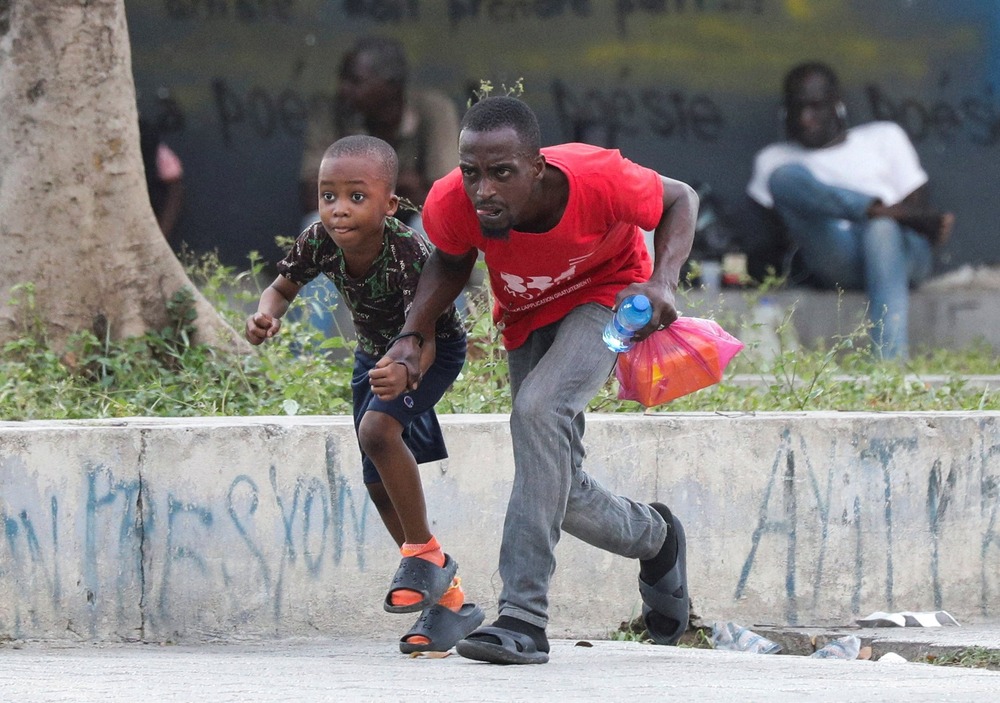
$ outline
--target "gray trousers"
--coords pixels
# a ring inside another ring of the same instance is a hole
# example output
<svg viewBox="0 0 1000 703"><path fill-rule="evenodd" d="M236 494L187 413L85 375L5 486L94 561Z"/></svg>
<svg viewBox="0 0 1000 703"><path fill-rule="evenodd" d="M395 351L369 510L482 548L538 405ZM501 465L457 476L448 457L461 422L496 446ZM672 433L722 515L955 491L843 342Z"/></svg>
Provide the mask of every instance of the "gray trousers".
<svg viewBox="0 0 1000 703"><path fill-rule="evenodd" d="M504 527L498 568L503 583L498 612L544 628L548 620L548 589L555 566L554 550L564 531L592 545L625 557L643 559L655 557L666 537L667 527L661 516L648 506L611 493L583 471L584 409L608 379L617 357L603 342L602 331L612 312L600 304L587 304L576 308L561 320L533 332L524 345L508 353L513 402L510 421L515 471Z"/></svg>

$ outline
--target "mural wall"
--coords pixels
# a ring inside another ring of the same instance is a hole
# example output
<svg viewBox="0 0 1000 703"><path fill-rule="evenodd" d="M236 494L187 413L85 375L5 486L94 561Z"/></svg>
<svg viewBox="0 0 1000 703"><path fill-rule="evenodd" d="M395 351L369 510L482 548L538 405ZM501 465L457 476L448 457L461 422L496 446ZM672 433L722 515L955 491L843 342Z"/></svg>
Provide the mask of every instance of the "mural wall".
<svg viewBox="0 0 1000 703"><path fill-rule="evenodd" d="M340 56L361 33L381 33L401 38L411 59L412 84L442 88L464 110L470 88L485 78L497 86L523 80L525 97L541 116L544 142L579 140L621 149L626 156L682 180L708 183L727 205L741 200L755 151L779 137L777 106L781 78L794 63L815 57L833 65L844 81L850 122L895 119L909 132L931 177L934 203L958 213L957 231L939 263L942 271L965 263L990 264L1000 261L1000 201L993 194L1000 184L1000 105L996 94L1000 77L1000 5L990 0L605 0L126 0L140 110L165 128L167 142L184 161L188 197L180 234L196 250L218 249L225 259L240 266L252 248L275 258L274 236L298 234L297 175L309 110L329 110Z"/></svg>

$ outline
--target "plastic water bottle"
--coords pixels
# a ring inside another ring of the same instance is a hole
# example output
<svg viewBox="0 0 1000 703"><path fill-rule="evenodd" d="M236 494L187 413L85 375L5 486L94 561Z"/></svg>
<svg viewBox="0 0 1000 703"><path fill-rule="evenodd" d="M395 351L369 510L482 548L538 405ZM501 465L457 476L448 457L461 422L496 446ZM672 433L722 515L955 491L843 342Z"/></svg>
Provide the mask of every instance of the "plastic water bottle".
<svg viewBox="0 0 1000 703"><path fill-rule="evenodd" d="M648 324L652 317L652 308L649 299L642 294L630 296L623 301L606 327L603 334L603 338L609 349L615 352L625 352L632 346L632 338L635 332Z"/></svg>
<svg viewBox="0 0 1000 703"><path fill-rule="evenodd" d="M861 642L860 638L854 635L849 635L829 642L820 649L809 655L812 658L832 658L853 660L858 658L860 652Z"/></svg>
<svg viewBox="0 0 1000 703"><path fill-rule="evenodd" d="M772 296L761 296L748 321L746 321L741 339L752 349L761 361L771 363L784 352L795 351L799 346L794 326L790 318L786 319L786 312Z"/></svg>
<svg viewBox="0 0 1000 703"><path fill-rule="evenodd" d="M772 296L761 296L753 315L753 324L756 328L759 353L766 359L774 359L782 350L782 341L780 331L783 324L783 315Z"/></svg>
<svg viewBox="0 0 1000 703"><path fill-rule="evenodd" d="M781 652L782 646L744 627L732 622L725 623L717 622L713 624L712 644L715 649L733 651L739 651L757 654L775 654Z"/></svg>

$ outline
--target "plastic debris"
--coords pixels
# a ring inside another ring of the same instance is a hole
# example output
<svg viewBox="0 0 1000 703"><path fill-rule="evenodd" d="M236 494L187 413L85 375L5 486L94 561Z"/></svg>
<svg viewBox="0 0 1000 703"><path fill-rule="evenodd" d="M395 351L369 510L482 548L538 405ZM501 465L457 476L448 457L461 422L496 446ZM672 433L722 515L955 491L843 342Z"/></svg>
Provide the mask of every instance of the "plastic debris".
<svg viewBox="0 0 1000 703"><path fill-rule="evenodd" d="M715 649L746 652L758 654L774 654L781 651L782 646L733 622L723 623L713 623L712 645Z"/></svg>
<svg viewBox="0 0 1000 703"><path fill-rule="evenodd" d="M909 663L906 659L900 655L894 652L887 652L878 659L879 663L895 664L904 663Z"/></svg>
<svg viewBox="0 0 1000 703"><path fill-rule="evenodd" d="M923 612L905 611L889 613L879 611L872 613L865 618L857 619L856 623L862 627L925 627L960 626L956 619L944 610Z"/></svg>
<svg viewBox="0 0 1000 703"><path fill-rule="evenodd" d="M857 658L860 651L861 639L854 635L848 635L829 642L820 649L809 655L812 658L818 658L823 659L830 658L852 660Z"/></svg>

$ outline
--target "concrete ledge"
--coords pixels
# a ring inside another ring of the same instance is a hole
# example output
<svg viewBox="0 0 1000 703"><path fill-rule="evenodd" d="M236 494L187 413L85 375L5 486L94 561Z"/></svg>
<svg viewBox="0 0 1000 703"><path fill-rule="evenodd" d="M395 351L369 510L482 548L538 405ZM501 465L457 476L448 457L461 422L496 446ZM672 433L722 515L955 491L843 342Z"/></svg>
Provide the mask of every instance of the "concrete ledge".
<svg viewBox="0 0 1000 703"><path fill-rule="evenodd" d="M981 341L1000 352L1000 327L997 323L997 312L1000 308L1000 291L976 289L941 290L926 286L911 293L910 324L910 342L913 349L960 349ZM792 317L798 339L807 347L814 347L817 339L829 341L840 335L847 335L861 329L866 320L868 301L864 294L857 292L838 293L807 288L792 288L767 293L782 311L794 310ZM690 291L682 299L680 305L685 314L716 317L737 326L730 330L734 333L751 317L751 304L760 296L756 292L748 293L726 288L718 295L709 296L702 291Z"/></svg>
<svg viewBox="0 0 1000 703"><path fill-rule="evenodd" d="M967 389L988 390L1000 388L1000 375L977 375L957 374L953 375L933 374L920 375L916 374L905 374L901 380L910 387L917 385L926 388L941 388L947 386L960 386ZM808 383L808 379L796 377L790 380L769 374L732 374L725 377L725 384L744 388L749 387L768 388L774 385L787 384L796 389L804 387ZM830 376L830 381L834 383L845 383L862 386L874 383L872 378L863 376L838 374Z"/></svg>
<svg viewBox="0 0 1000 703"><path fill-rule="evenodd" d="M0 423L0 512L5 538L0 544L0 637L155 641L402 633L414 619L385 614L380 604L399 557L364 492L350 417L337 416ZM704 619L777 624L842 624L874 610L947 610L964 624L997 617L1000 604L1000 413L801 413L721 415L707 414L589 415L587 470L611 489L639 500L664 500L683 518L688 535L691 588L696 612ZM452 457L423 468L432 528L459 563L467 592L493 615L500 584L495 573L503 515L513 471L506 416L457 415L441 417ZM638 613L637 564L565 538L558 548L559 565L551 592L551 636L601 636Z"/></svg>

